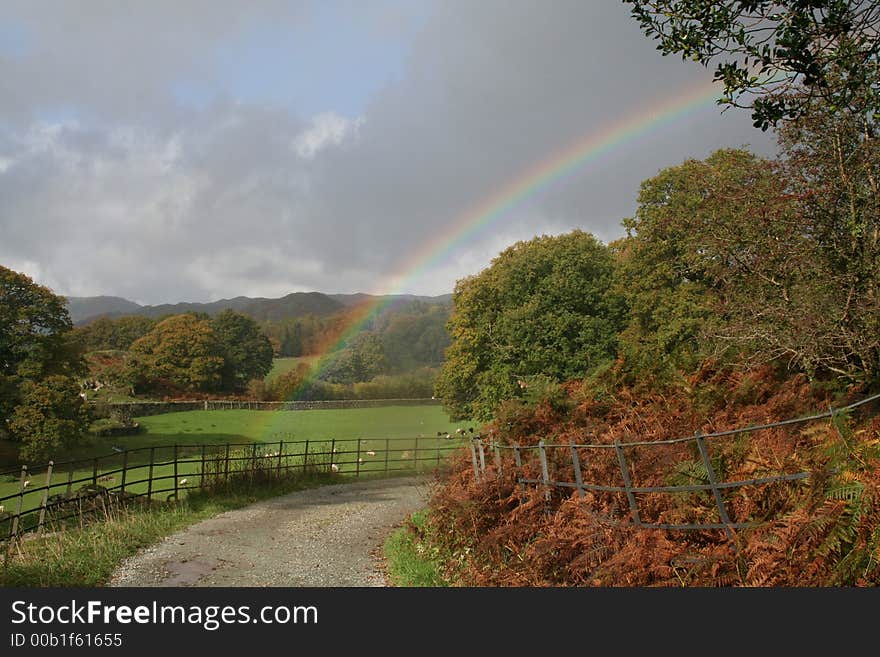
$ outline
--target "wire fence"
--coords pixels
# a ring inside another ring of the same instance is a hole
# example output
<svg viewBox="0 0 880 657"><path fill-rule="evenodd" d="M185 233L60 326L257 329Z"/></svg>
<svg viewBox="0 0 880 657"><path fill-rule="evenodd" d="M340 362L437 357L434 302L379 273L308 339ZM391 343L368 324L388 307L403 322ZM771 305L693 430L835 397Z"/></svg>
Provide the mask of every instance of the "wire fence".
<svg viewBox="0 0 880 657"><path fill-rule="evenodd" d="M337 475L341 477L382 476L406 472L415 473L438 468L448 453L463 446L464 438L423 438L330 439L260 443L225 443L159 446L130 449L119 448L115 453L87 459L57 463L0 472L0 543L11 545L28 532L42 533L46 527L62 528L71 521L106 516L107 505L134 500L177 500L188 491L218 488L232 481L274 480L290 475L316 474Z"/></svg>
<svg viewBox="0 0 880 657"><path fill-rule="evenodd" d="M549 500L553 489L575 490L581 499L589 492L624 495L628 516L620 519L637 527L674 530L723 530L731 537L734 529L757 525L752 519L733 519L724 494L743 488L810 479L812 472L769 473L762 477L721 482L709 446L709 441L794 425L805 424L835 417L880 399L878 394L843 407L805 417L711 433L702 433L666 440L649 441L643 440L606 443L579 444L574 442L567 444L546 443L542 440L535 445L503 444L496 441L485 442L478 436L470 440L471 459L475 481L482 482L500 478L508 468L513 468L516 482L524 493L528 484L544 490L545 500ZM654 449L689 443L695 447L706 483L650 486L639 486L633 483L633 451L639 448ZM652 493L679 495L693 493L710 493L718 518L708 522L676 523L653 522L644 519L638 496ZM583 481L583 463L597 458L615 461L615 468L620 472L620 483L616 484ZM494 466L487 467L487 450L494 456Z"/></svg>

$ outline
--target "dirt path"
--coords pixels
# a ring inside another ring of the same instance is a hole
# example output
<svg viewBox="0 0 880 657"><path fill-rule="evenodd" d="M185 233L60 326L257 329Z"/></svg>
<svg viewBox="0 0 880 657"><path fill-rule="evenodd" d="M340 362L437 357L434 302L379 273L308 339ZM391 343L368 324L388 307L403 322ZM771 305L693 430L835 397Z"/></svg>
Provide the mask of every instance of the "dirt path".
<svg viewBox="0 0 880 657"><path fill-rule="evenodd" d="M297 492L225 513L187 528L122 563L111 578L109 586L326 586L384 586L386 582L376 552L392 528L424 505L428 495L428 479L409 477L331 485Z"/></svg>

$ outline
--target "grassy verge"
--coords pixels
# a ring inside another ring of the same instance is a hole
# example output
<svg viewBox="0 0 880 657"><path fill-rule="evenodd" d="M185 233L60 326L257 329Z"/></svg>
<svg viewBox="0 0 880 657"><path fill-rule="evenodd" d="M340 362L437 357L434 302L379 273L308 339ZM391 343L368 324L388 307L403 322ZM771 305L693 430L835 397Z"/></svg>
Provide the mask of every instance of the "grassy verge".
<svg viewBox="0 0 880 657"><path fill-rule="evenodd" d="M450 585L441 575L440 563L436 556L423 540L423 532L427 515L425 510L413 514L407 524L391 534L384 544L384 551L389 577L393 585L401 587L442 587Z"/></svg>
<svg viewBox="0 0 880 657"><path fill-rule="evenodd" d="M241 486L215 492L194 492L178 503L155 503L149 506L135 506L109 510L105 519L82 527L23 541L11 550L5 567L0 567L0 587L98 587L105 584L118 564L141 549L157 542L164 537L199 521L226 511L242 507L259 500L339 480L328 474L316 474L312 477L277 481L259 486Z"/></svg>

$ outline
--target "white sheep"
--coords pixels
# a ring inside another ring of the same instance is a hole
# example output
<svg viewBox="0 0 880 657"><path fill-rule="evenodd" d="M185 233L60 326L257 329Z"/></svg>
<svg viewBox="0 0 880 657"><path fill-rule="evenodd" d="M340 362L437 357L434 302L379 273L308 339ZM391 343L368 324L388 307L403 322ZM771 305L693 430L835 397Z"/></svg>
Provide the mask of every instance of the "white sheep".
<svg viewBox="0 0 880 657"><path fill-rule="evenodd" d="M188 480L186 478L182 478L181 480L180 478L179 485L181 486L186 485Z"/></svg>
<svg viewBox="0 0 880 657"><path fill-rule="evenodd" d="M374 451L367 451L366 454L370 456L375 456L376 454L376 452Z"/></svg>
<svg viewBox="0 0 880 657"><path fill-rule="evenodd" d="M337 464L333 463L335 464L331 464L330 468L333 473L337 473L339 472L339 468Z"/></svg>

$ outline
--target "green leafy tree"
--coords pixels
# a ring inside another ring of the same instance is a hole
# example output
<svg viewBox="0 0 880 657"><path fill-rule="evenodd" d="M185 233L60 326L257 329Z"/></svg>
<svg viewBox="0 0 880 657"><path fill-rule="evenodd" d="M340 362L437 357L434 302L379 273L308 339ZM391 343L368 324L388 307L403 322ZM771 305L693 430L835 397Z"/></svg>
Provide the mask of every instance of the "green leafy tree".
<svg viewBox="0 0 880 657"><path fill-rule="evenodd" d="M40 394L28 395L28 391L51 378L51 388L73 390L69 399L62 399L53 394L39 407L46 416L66 417L72 407L85 413L85 403L79 396L78 379L85 373L85 365L77 346L70 338L71 323L64 299L45 287L38 285L25 275L0 266L0 419L0 437L20 442L23 455L39 453L39 448L29 452L28 443L37 436L39 425L29 429L27 423L28 415L22 405L34 406ZM77 441L83 434L73 426L64 440ZM56 410L51 404L57 401L62 404Z"/></svg>
<svg viewBox="0 0 880 657"><path fill-rule="evenodd" d="M321 377L325 381L346 384L368 381L385 371L385 358L382 344L379 336L371 332L361 332L354 337L348 345L332 356Z"/></svg>
<svg viewBox="0 0 880 657"><path fill-rule="evenodd" d="M136 390L166 387L205 391L216 390L221 386L224 361L222 348L208 320L199 318L191 314L184 314L169 317L159 322L148 334L134 342L129 351L128 369Z"/></svg>
<svg viewBox="0 0 880 657"><path fill-rule="evenodd" d="M678 375L693 372L705 358L719 356L732 344L718 337L728 331L730 316L754 318L764 311L766 296L785 295L794 284L793 259L804 249L792 205L784 194L775 164L742 150L729 149L716 152L704 161L692 160L667 169L642 184L636 216L623 222L628 236L613 246L619 254L615 289L628 301L629 321L621 337L620 352L633 383L669 382Z"/></svg>
<svg viewBox="0 0 880 657"><path fill-rule="evenodd" d="M768 326L792 324L785 317L800 317L794 331L779 335L778 348L808 371L827 371L851 380L880 381L880 203L880 151L871 119L863 115L829 107L818 101L811 101L803 115L783 125L779 131L782 154L781 173L797 211L798 227L808 248L798 252L797 268L802 283L783 306L778 297L765 322Z"/></svg>
<svg viewBox="0 0 880 657"><path fill-rule="evenodd" d="M752 108L755 125L765 129L781 120L801 116L817 100L828 108L843 108L857 115L874 114L880 109L880 60L880 4L875 0L626 0L645 34L659 41L658 48L664 55L674 53L706 65L717 60L714 78L724 84L724 103ZM790 94L799 89L806 93Z"/></svg>
<svg viewBox="0 0 880 657"><path fill-rule="evenodd" d="M74 335L87 351L108 350L127 350L133 342L147 334L157 322L149 317L136 316L126 316L114 319L104 317L99 318L84 326L74 329Z"/></svg>
<svg viewBox="0 0 880 657"><path fill-rule="evenodd" d="M51 375L40 381L25 380L22 386L20 399L9 420L9 430L21 442L20 459L33 461L47 459L60 449L69 447L77 443L89 428L90 416L88 408L79 395L79 385L72 377L61 375Z"/></svg>
<svg viewBox="0 0 880 657"><path fill-rule="evenodd" d="M419 312L408 312L395 315L380 331L380 336L388 370L392 373L406 372L425 366L438 366L443 362L445 350L450 345L450 337L445 325L449 318L449 306L434 304L426 304Z"/></svg>
<svg viewBox="0 0 880 657"><path fill-rule="evenodd" d="M624 318L624 306L619 296L610 291L614 266L611 252L590 234L577 230L561 236L543 236L511 246L493 260L491 266L479 274L459 281L456 286L449 328L452 341L436 385L436 393L453 416L459 418L488 419L502 400L523 396L530 377L542 375L556 381L578 378L616 357L617 337Z"/></svg>
<svg viewBox="0 0 880 657"><path fill-rule="evenodd" d="M880 263L878 254L877 193L871 183L879 163L872 142L859 141L857 127L835 120L820 112L791 121L783 130L781 142L787 157L780 162L764 160L741 150L720 150L704 161L693 160L668 169L643 184L636 217L625 222L629 236L616 245L619 255L617 287L630 305L629 323L621 338L621 354L633 381L668 383L671 376L693 372L705 358L725 356L730 363L745 367L771 361L818 378L836 377L845 382L872 382L880 371L880 304L877 297Z"/></svg>
<svg viewBox="0 0 880 657"><path fill-rule="evenodd" d="M222 372L222 385L225 390L243 390L251 379L263 379L272 367L273 349L268 337L261 331L258 324L249 317L231 310L225 310L217 315L211 322L211 327L218 342L224 361Z"/></svg>

